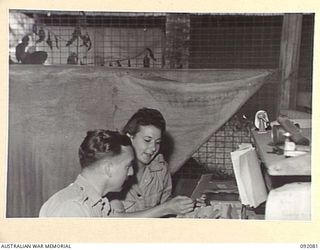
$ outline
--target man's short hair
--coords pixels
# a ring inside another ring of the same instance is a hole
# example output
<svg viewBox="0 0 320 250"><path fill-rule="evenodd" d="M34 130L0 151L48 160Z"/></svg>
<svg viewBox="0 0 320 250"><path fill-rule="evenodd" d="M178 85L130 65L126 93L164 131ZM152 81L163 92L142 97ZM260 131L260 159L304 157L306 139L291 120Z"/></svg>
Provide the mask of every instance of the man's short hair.
<svg viewBox="0 0 320 250"><path fill-rule="evenodd" d="M121 154L121 146L131 146L131 141L127 136L123 135L116 131L113 131L101 129L95 129L97 130L88 131L86 136L81 144L79 148L79 158L82 169L83 168L87 167L106 156L112 157Z"/></svg>

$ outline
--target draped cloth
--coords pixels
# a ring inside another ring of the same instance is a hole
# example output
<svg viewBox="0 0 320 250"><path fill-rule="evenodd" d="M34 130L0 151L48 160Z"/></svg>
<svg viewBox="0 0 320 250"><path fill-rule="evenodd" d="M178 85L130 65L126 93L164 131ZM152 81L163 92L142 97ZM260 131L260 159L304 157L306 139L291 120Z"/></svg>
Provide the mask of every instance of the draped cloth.
<svg viewBox="0 0 320 250"><path fill-rule="evenodd" d="M269 70L192 70L114 69L102 67L11 65L9 72L9 127L7 183L7 217L37 217L41 205L54 193L72 182L80 171L78 156L78 148L88 130L103 128L120 130L133 113L142 107L156 108L162 112L167 122L167 134L162 148L169 163L171 173L176 172L191 155L222 125L259 89L273 71Z"/></svg>

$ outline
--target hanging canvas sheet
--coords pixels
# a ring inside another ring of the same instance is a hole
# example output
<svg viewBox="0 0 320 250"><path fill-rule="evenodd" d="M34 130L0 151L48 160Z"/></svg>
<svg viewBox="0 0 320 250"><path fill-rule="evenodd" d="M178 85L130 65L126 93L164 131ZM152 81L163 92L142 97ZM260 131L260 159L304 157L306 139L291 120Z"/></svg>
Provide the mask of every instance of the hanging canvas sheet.
<svg viewBox="0 0 320 250"><path fill-rule="evenodd" d="M236 70L188 70L140 69L73 66L55 66L11 65L9 71L9 127L8 142L7 217L36 217L42 203L55 192L72 182L80 170L77 152L80 144L89 129L103 128L120 130L132 114L140 108L147 107L159 109L163 114L167 122L167 133L162 147L169 164L171 173L175 173L191 155L255 93L272 73L272 70Z"/></svg>

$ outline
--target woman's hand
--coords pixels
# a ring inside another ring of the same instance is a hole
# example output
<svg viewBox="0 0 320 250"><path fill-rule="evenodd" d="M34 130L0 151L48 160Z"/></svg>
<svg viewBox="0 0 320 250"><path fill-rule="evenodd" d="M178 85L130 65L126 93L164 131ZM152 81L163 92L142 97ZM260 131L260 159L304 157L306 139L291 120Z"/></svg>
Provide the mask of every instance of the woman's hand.
<svg viewBox="0 0 320 250"><path fill-rule="evenodd" d="M182 215L193 211L194 209L194 201L190 198L186 196L177 196L166 202L166 207L169 212L169 214Z"/></svg>

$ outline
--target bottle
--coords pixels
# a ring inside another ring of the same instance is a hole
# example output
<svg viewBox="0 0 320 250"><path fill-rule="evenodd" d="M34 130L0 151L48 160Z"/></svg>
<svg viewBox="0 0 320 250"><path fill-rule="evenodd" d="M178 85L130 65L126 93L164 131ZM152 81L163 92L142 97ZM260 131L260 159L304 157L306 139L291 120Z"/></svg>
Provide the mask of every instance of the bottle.
<svg viewBox="0 0 320 250"><path fill-rule="evenodd" d="M284 146L284 156L287 158L292 156L292 153L295 149L295 143L291 141L290 142L290 138L291 134L288 132L286 132L282 135L285 137Z"/></svg>

